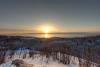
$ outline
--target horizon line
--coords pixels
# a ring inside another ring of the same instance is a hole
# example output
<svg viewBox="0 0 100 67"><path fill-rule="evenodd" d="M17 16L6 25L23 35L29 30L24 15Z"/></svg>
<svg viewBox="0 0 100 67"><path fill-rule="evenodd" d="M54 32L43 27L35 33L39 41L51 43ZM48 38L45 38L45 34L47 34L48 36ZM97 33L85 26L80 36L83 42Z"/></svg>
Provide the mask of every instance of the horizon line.
<svg viewBox="0 0 100 67"><path fill-rule="evenodd" d="M15 34L85 34L92 33L96 33L100 34L100 32L54 32L50 33L12 33Z"/></svg>

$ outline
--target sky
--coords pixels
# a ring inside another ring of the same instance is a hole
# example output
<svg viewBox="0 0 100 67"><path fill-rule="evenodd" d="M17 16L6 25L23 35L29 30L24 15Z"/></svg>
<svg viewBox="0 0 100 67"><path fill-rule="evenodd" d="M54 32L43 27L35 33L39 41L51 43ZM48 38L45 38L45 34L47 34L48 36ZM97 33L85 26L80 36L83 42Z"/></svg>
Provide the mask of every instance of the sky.
<svg viewBox="0 0 100 67"><path fill-rule="evenodd" d="M34 33L39 32L41 31L37 31L37 29L41 29L41 27L50 26L54 29L53 30L52 32L100 32L100 0L0 0L0 33L12 33L27 32L27 33L31 32Z"/></svg>

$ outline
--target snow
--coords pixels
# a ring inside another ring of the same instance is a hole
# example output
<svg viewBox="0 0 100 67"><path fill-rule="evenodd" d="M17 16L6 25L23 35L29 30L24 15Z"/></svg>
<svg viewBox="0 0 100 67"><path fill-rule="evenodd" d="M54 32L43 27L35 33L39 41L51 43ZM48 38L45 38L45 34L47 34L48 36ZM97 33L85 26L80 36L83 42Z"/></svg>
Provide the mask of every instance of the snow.
<svg viewBox="0 0 100 67"><path fill-rule="evenodd" d="M51 57L48 62L48 58L47 60L46 57L42 57L39 55L37 55L33 58L29 58L27 55L27 58L23 59L22 59L21 55L20 57L15 55L12 60L16 59L20 59L24 61L29 64L33 64L33 67L78 67L78 66L73 64L67 65L65 65L56 61L53 61L53 60ZM0 67L13 67L15 66L11 65L12 61L10 61L5 63L4 62L1 66L0 64ZM6 61L8 61L7 59Z"/></svg>
<svg viewBox="0 0 100 67"><path fill-rule="evenodd" d="M22 60L28 64L32 64L33 66L34 67L79 67L78 64L79 66L78 61L78 59L74 57L71 57L71 64L67 65L61 63L57 61L54 61L52 57L49 58L49 59L44 56L42 56L39 54L35 54L34 57L29 57L29 50L27 49L19 49L15 51L14 56L11 57L13 58L9 58L9 55L11 51L9 51L6 53L5 62L6 63L1 64L0 67L13 67L15 66L11 65L12 61L16 59L18 59ZM24 59L23 56L26 56Z"/></svg>
<svg viewBox="0 0 100 67"><path fill-rule="evenodd" d="M40 60L40 57L39 59L37 58L33 60L31 59L25 59L23 60L29 64L33 64L34 66L32 67L77 67L77 66L72 64L70 65L65 65L57 62L51 61L50 62L46 64L44 60L44 62ZM10 61L8 62L7 62L1 65L0 67L15 67L11 65L11 61Z"/></svg>

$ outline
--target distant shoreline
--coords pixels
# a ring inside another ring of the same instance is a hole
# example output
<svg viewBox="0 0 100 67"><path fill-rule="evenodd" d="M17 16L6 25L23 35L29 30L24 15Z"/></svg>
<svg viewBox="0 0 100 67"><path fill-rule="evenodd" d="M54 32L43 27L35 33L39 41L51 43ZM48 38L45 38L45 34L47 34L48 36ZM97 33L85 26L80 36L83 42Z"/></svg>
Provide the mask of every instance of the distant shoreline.
<svg viewBox="0 0 100 67"><path fill-rule="evenodd" d="M92 37L96 37L100 36L100 34L91 35L83 36L78 36L68 37L64 37L56 36L47 38L43 37L32 36L24 35L7 35L3 34L5 35L1 34L0 33L0 37L4 37L2 36L7 37L20 37L33 38L43 38L47 39L52 38L79 38ZM35 32L33 35L36 34ZM42 32L41 34L43 34ZM55 34L57 34L56 32ZM40 33L39 32L39 34L40 34ZM53 34L53 33L52 32L52 34ZM74 33L73 32L73 34L74 34Z"/></svg>

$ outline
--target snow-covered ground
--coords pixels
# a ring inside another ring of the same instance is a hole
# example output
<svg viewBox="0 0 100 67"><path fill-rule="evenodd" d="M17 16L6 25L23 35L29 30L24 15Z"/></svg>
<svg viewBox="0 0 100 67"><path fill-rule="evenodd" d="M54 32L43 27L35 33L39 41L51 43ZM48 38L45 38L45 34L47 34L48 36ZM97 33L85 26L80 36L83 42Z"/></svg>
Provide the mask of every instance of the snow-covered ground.
<svg viewBox="0 0 100 67"><path fill-rule="evenodd" d="M79 67L77 65L69 64L71 65L66 65L59 63L55 61L56 62L52 61L52 60L47 63L46 62L46 58L45 60L41 60L41 58L37 58L33 59L23 59L26 63L31 64L33 64L33 67ZM10 62L7 62L1 65L0 67L15 67L11 65L12 61L8 61Z"/></svg>
<svg viewBox="0 0 100 67"><path fill-rule="evenodd" d="M49 58L49 59L44 56L42 56L39 54L35 54L34 57L29 57L29 50L25 49L19 49L18 51L17 49L12 57L11 59L9 55L11 51L9 51L6 53L5 62L6 63L1 64L0 67L13 67L15 66L11 65L12 61L16 59L18 59L22 60L28 64L32 64L33 66L34 67L79 67L79 63L77 58L73 57L71 58L70 63L71 64L67 65L61 63L57 61L54 61L52 57ZM22 57L26 56L25 57L25 58Z"/></svg>

